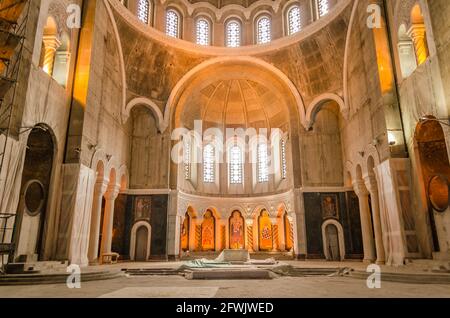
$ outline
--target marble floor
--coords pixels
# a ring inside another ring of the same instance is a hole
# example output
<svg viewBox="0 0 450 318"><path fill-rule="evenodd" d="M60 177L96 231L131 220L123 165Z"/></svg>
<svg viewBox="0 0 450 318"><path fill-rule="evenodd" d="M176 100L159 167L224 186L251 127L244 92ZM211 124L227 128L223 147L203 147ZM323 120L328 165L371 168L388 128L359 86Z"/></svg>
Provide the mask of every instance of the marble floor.
<svg viewBox="0 0 450 318"><path fill-rule="evenodd" d="M346 277L282 277L271 280L188 280L180 276L125 276L110 280L81 282L81 289L70 289L64 284L20 286L0 286L0 298L32 297L95 298L99 297L114 298L153 298L157 297L172 298L208 298L212 297L225 298L267 298L276 297L287 298L360 297L369 298L417 297L450 298L450 285L424 284L424 285L387 282L382 282L380 289L368 289L365 280ZM175 267L181 263L132 263L109 266L113 269L125 268L162 267ZM330 267L331 263L319 263L314 266ZM391 271L403 271L412 269L399 269L391 268ZM351 264L355 267L363 268L363 264ZM310 266L313 264L302 262L303 266Z"/></svg>

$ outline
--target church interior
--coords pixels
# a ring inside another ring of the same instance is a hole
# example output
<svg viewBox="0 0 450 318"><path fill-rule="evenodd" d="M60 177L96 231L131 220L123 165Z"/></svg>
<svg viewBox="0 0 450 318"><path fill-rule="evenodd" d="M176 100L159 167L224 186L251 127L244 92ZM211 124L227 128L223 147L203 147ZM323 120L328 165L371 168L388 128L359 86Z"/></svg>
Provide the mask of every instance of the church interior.
<svg viewBox="0 0 450 318"><path fill-rule="evenodd" d="M74 264L87 271L115 265L144 267L148 264L172 264L201 259L216 259L224 251L244 251L253 260L340 266L347 264L357 267L377 265L386 270L431 269L450 285L450 2L444 0L0 0L0 253L3 279L9 272L26 275L30 269L46 271Z"/></svg>

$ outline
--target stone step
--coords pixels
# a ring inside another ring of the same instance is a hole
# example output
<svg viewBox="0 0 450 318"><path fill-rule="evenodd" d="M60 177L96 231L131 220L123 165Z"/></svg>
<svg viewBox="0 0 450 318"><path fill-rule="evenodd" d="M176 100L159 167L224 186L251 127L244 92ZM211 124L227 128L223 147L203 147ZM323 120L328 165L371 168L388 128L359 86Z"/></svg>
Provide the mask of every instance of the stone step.
<svg viewBox="0 0 450 318"><path fill-rule="evenodd" d="M197 269L193 270L185 271L185 278L191 280L231 280L235 279L239 280L242 279L246 280L251 279L272 279L278 276L272 272L268 270L258 269L221 269Z"/></svg>
<svg viewBox="0 0 450 318"><path fill-rule="evenodd" d="M5 265L5 269L7 274L23 274L27 273L29 274L39 272L46 272L65 271L68 265L68 261L61 262L55 261L44 261L42 262L34 262L14 263L10 263Z"/></svg>
<svg viewBox="0 0 450 318"><path fill-rule="evenodd" d="M405 265L408 267L412 267L419 268L425 271L429 272L433 272L450 273L450 261L444 260L419 259L416 259L412 260L408 260L407 264Z"/></svg>
<svg viewBox="0 0 450 318"><path fill-rule="evenodd" d="M381 281L404 283L415 284L450 284L450 274L441 274L411 273L381 273ZM366 280L371 273L368 273L364 271L359 271L355 270L350 273L347 277Z"/></svg>
<svg viewBox="0 0 450 318"><path fill-rule="evenodd" d="M325 276L334 274L338 273L339 269L337 268L293 268L292 273L291 271L291 276Z"/></svg>
<svg viewBox="0 0 450 318"><path fill-rule="evenodd" d="M41 274L22 274L21 275L15 274L0 275L0 286L13 285L29 285L52 284L59 284L66 283L69 274L65 273L55 274ZM81 283L88 281L104 280L117 278L125 275L120 271L98 271L96 272L89 272L81 274Z"/></svg>
<svg viewBox="0 0 450 318"><path fill-rule="evenodd" d="M148 268L144 269L126 269L125 273L132 276L155 276L176 275L180 275L180 271L176 269L170 268Z"/></svg>
<svg viewBox="0 0 450 318"><path fill-rule="evenodd" d="M250 253L250 258L256 260L263 260L273 258L276 260L293 260L294 258L293 254L292 253L284 252L257 252L253 253Z"/></svg>

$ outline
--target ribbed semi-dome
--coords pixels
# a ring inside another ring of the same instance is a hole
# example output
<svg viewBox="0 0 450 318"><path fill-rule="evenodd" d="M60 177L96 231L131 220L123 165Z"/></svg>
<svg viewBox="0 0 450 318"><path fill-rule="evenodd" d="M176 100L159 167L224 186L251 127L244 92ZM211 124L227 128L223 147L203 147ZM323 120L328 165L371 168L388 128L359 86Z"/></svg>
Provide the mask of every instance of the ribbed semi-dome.
<svg viewBox="0 0 450 318"><path fill-rule="evenodd" d="M284 128L288 121L288 116L285 105L280 100L272 91L263 85L247 79L230 79L226 80L220 80L209 85L202 89L188 100L189 107L184 108L182 117L185 125L191 126L194 119L202 118L204 127L239 128Z"/></svg>
<svg viewBox="0 0 450 318"><path fill-rule="evenodd" d="M198 3L208 3L213 5L218 8L221 8L227 5L239 5L244 7L248 7L254 3L260 1L258 0L188 0L189 2L193 4Z"/></svg>

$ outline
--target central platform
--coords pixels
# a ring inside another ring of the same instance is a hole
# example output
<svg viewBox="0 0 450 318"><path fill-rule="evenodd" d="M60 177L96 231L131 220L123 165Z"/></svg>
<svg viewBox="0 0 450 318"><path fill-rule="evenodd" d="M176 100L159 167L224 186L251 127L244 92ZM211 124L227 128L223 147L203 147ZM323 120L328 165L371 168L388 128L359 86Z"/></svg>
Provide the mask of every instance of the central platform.
<svg viewBox="0 0 450 318"><path fill-rule="evenodd" d="M246 250L237 250L225 249L221 253L216 260L221 262L240 263L245 263L249 261L250 261L250 255L248 251Z"/></svg>

